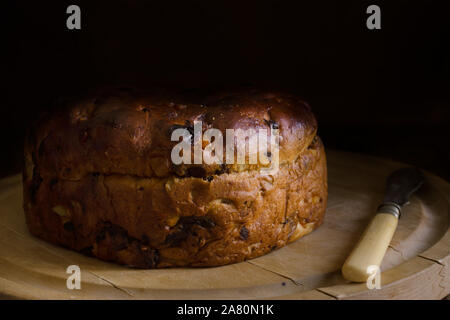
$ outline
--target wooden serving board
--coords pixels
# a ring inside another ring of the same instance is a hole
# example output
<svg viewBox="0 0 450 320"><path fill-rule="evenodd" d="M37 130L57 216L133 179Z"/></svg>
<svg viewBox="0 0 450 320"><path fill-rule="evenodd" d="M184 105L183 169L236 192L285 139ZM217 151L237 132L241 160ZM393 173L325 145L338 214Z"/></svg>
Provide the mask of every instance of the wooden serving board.
<svg viewBox="0 0 450 320"><path fill-rule="evenodd" d="M275 299L440 299L450 293L450 276L449 272L450 254L450 184L426 172L427 182L404 209L397 230L382 264L381 289L369 290L365 284L350 283L343 279L340 273L341 266L375 211L383 196L385 180L389 173L404 165L368 156L332 151L328 151L329 189L328 207L324 224L311 234L285 247L259 258L232 265L209 268L148 270L137 270L87 257L63 248L49 244L30 235L26 227L22 207L22 189L21 178L18 174L0 181L0 298L52 299ZM67 275L66 270L69 265L78 265L81 270L81 290L69 290L66 286Z"/></svg>

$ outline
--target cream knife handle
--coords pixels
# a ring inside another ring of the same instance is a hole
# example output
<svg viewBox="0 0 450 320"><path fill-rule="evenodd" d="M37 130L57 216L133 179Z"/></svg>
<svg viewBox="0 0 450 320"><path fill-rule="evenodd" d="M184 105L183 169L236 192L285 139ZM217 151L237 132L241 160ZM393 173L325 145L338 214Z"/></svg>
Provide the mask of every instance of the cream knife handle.
<svg viewBox="0 0 450 320"><path fill-rule="evenodd" d="M379 267L381 263L395 231L398 223L398 216L391 213L378 212L372 220L342 267L342 275L348 280L355 282L365 282L370 275L368 272L368 267L374 265Z"/></svg>

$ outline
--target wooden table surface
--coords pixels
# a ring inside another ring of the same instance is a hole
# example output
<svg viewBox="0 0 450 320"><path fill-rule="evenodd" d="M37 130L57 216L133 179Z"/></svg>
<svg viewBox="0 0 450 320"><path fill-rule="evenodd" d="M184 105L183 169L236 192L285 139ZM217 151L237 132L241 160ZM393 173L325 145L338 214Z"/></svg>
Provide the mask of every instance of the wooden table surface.
<svg viewBox="0 0 450 320"><path fill-rule="evenodd" d="M385 181L388 173L404 165L398 163L362 155L327 150L329 174L329 198L325 222L321 227L306 237L264 256L244 262L215 268L139 270L100 261L60 247L49 244L30 235L26 228L22 207L22 189L20 176L13 176L0 181L0 294L4 298L49 299L243 299L247 298L266 299L442 299L450 293L449 263L450 259L450 188L448 182L426 172L427 182L404 209L400 222L382 265L381 290L369 290L365 284L349 283L340 275L340 267L375 211L383 196ZM66 288L67 270L68 265L78 265L81 270L81 290L70 290Z"/></svg>

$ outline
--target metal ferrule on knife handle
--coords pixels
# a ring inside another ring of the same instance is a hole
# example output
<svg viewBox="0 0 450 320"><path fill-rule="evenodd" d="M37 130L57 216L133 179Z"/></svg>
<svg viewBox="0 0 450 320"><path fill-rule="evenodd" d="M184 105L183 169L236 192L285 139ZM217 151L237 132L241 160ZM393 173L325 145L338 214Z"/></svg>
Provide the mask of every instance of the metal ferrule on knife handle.
<svg viewBox="0 0 450 320"><path fill-rule="evenodd" d="M400 218L401 214L401 207L397 204L393 202L385 202L380 205L377 210L377 213L389 213L395 216L396 218Z"/></svg>

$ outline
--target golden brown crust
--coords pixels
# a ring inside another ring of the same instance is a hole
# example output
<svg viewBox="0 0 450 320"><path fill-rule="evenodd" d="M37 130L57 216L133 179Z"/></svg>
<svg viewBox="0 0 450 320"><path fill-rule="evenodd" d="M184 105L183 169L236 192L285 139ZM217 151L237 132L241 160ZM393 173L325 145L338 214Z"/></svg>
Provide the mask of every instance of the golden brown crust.
<svg viewBox="0 0 450 320"><path fill-rule="evenodd" d="M308 105L296 97L272 93L262 93L257 91L244 94L218 95L199 100L208 104L197 103L183 104L180 98L171 100L153 96L117 92L103 96L97 96L71 103L68 111L63 109L50 117L43 125L38 127L27 150L39 160L41 177L57 177L63 179L77 180L90 173L95 172L106 174L127 174L143 177L165 177L175 174L184 176L189 173L189 167L199 165L175 166L170 161L171 149L178 143L170 139L171 132L177 127L185 127L192 131L193 121L202 121L204 130L208 128L217 128L223 132L227 129L267 129L274 126L279 129L282 139L280 143L280 162L292 161L309 145L317 130L317 123ZM220 167L200 165L205 175L214 174ZM232 165L225 165L227 171L243 171Z"/></svg>
<svg viewBox="0 0 450 320"><path fill-rule="evenodd" d="M103 259L143 268L182 266L212 266L232 263L259 256L297 239L318 226L322 221L327 198L326 161L323 145L316 135L317 124L308 106L295 97L264 93L252 93L227 96L215 95L204 100L205 104L185 104L152 98L123 95L108 97L101 102L90 99L70 106L69 112L62 111L46 120L28 138L25 149L26 167L24 171L24 207L29 228L32 233L47 240ZM190 173L188 166L180 175L180 169L171 164L170 152L175 142L171 142L169 133L172 126L185 124L201 118L205 124L218 129L266 127L276 123L283 138L280 145L280 169L271 176L260 171L260 166L247 167L244 172L232 166L216 168L203 165L200 177Z"/></svg>

